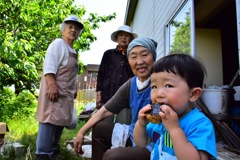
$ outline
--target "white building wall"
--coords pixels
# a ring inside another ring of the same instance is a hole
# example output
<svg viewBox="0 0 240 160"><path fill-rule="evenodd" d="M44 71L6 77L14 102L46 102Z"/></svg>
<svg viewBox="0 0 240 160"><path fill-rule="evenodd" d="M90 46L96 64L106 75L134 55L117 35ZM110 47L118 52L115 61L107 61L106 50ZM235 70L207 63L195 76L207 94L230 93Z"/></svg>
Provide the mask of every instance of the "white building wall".
<svg viewBox="0 0 240 160"><path fill-rule="evenodd" d="M157 54L157 59L158 59L166 55L165 50L165 27L166 23L170 20L171 17L183 0L138 0L138 4L137 4L132 25L133 31L139 35L139 37L148 37L154 39L157 43L158 41Z"/></svg>
<svg viewBox="0 0 240 160"><path fill-rule="evenodd" d="M196 58L201 61L201 62L205 67L207 72L207 76L204 83L205 83L206 87L208 87L212 85L213 84L218 86L222 86L223 84L223 75L222 68L223 70L222 58L221 31L218 29L196 29Z"/></svg>

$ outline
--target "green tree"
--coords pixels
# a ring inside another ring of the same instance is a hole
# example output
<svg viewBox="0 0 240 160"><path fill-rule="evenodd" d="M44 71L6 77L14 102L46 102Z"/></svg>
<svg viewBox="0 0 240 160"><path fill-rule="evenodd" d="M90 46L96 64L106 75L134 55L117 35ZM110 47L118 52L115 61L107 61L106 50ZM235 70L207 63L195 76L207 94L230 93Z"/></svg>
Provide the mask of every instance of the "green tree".
<svg viewBox="0 0 240 160"><path fill-rule="evenodd" d="M190 11L186 12L185 22L183 22L173 21L172 26L176 28L175 35L174 33L174 38L173 42L171 46L171 53L184 53L192 55L191 54L191 45L190 34L191 26Z"/></svg>
<svg viewBox="0 0 240 160"><path fill-rule="evenodd" d="M42 70L42 65L47 47L56 37L61 37L59 29L59 26L65 17L71 14L76 14L81 20L86 12L86 8L83 6L76 6L73 0L2 0L0 2L0 91L5 86L15 85L16 94L19 94L22 90L26 89L34 92L36 87L38 87ZM81 37L75 42L74 47L78 53L90 49L90 44L96 40L96 37L93 35L92 31L100 27L100 22L107 22L116 17L116 13L105 16L100 16L95 13L90 13L87 19L83 21L85 27ZM82 65L81 61L78 62Z"/></svg>

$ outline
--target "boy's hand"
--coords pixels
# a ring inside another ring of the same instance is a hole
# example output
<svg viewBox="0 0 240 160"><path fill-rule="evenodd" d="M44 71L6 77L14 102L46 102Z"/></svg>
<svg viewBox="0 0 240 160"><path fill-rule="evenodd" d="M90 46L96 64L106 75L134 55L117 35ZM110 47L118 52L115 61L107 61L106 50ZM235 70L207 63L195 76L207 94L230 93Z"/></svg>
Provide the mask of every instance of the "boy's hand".
<svg viewBox="0 0 240 160"><path fill-rule="evenodd" d="M178 128L180 127L178 119L178 115L177 114L170 106L166 105L162 105L161 107L161 111L163 111L159 113L160 117L161 115L162 121L165 127L168 131L169 133L171 129Z"/></svg>
<svg viewBox="0 0 240 160"><path fill-rule="evenodd" d="M138 116L138 123L142 126L146 126L148 122L146 118L146 114L145 113L151 110L151 105L149 104L147 105L140 110Z"/></svg>

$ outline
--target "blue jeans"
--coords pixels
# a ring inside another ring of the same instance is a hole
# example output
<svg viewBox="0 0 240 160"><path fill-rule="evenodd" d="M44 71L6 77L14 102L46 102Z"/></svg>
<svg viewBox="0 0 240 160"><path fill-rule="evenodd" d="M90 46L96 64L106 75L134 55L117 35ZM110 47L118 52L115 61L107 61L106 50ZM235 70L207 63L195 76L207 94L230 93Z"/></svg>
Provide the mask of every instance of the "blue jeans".
<svg viewBox="0 0 240 160"><path fill-rule="evenodd" d="M64 128L63 126L58 126L48 123L39 123L38 136L37 135L36 148L36 154L39 155L48 155L51 160L51 158L53 155L57 155L58 154L60 150L60 146L59 143L62 133L62 132Z"/></svg>

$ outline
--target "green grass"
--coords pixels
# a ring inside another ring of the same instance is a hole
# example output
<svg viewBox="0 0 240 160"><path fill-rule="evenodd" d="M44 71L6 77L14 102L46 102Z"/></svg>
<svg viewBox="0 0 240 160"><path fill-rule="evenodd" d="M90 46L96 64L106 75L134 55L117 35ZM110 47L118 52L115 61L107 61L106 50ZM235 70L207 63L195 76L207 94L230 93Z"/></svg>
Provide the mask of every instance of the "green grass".
<svg viewBox="0 0 240 160"><path fill-rule="evenodd" d="M18 142L20 142L23 146L24 144L24 151L22 155L15 155L13 148L11 148L3 153L3 155L0 155L0 160L31 160L35 159L36 143L38 124L35 119L28 119L28 121L11 121L8 126L10 131L5 135L5 143ZM81 158L78 158L72 153L67 150L65 142L70 139L71 139L76 136L76 135L78 131L84 124L84 122L78 122L78 126L77 129L73 130L68 130L64 127L63 133L61 137L60 143L61 145L61 151L60 155L59 160L67 160L65 159L73 160L77 159L79 160Z"/></svg>
<svg viewBox="0 0 240 160"><path fill-rule="evenodd" d="M35 158L36 144L36 140L38 128L38 123L35 118L35 116L26 118L18 119L12 119L11 121L7 122L9 130L5 135L4 143L20 142L23 146L24 144L24 150L22 155L15 155L15 153L14 149L10 147L9 149L4 151L0 156L0 160L34 160ZM60 140L61 150L58 160L81 160L81 157L77 157L71 152L66 149L66 145L65 142L70 139L76 137L77 133L79 130L85 123L84 121L79 121L78 124L77 128L73 130L68 130L64 127L63 133ZM84 107L85 103L78 103L76 106L79 114L83 109L83 105Z"/></svg>

